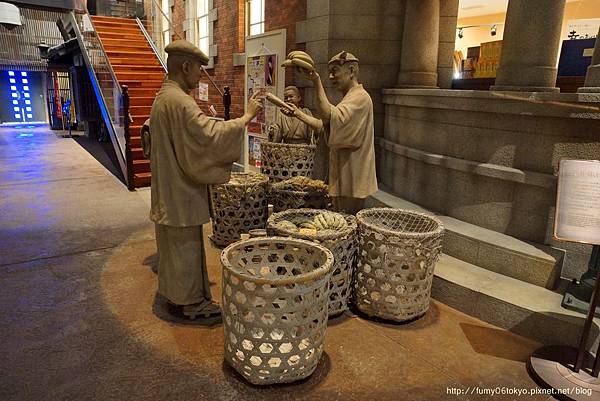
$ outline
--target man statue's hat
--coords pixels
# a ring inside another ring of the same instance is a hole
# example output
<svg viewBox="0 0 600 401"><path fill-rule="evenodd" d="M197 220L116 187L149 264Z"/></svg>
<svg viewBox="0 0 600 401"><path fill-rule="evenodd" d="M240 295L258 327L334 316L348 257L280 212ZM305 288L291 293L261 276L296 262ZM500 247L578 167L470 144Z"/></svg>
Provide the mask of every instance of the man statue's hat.
<svg viewBox="0 0 600 401"><path fill-rule="evenodd" d="M341 51L341 52L337 54L330 59L329 64L336 63L343 64L346 62L359 62L359 59L351 53L346 51Z"/></svg>
<svg viewBox="0 0 600 401"><path fill-rule="evenodd" d="M207 65L209 60L208 56L203 53L199 48L190 42L182 39L174 41L165 47L165 52L171 55L179 55L189 57L200 61L202 65Z"/></svg>

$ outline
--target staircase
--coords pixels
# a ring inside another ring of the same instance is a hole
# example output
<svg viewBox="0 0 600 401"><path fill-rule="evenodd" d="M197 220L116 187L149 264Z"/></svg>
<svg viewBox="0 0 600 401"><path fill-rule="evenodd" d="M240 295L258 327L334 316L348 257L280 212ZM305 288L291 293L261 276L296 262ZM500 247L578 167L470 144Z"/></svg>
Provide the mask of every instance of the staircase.
<svg viewBox="0 0 600 401"><path fill-rule="evenodd" d="M149 118L152 104L156 94L161 86L165 71L135 20L131 19L101 16L90 16L120 85L128 85L130 100L130 114L133 120L130 126L130 141L128 148L127 160L131 160L133 183L134 188L150 185L151 174L150 169L150 162L143 155L141 145L140 130L145 120Z"/></svg>

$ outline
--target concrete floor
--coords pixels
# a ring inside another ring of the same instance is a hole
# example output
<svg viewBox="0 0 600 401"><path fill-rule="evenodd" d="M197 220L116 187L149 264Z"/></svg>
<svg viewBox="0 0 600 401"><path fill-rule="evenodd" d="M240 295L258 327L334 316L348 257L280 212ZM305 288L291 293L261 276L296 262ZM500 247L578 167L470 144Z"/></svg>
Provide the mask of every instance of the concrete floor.
<svg viewBox="0 0 600 401"><path fill-rule="evenodd" d="M486 389L505 387L531 390L538 388L526 373L525 360L539 344L494 327L435 302L424 318L405 325L384 324L346 315L329 322L324 356L314 375L301 383L263 388L248 385L223 363L222 326L188 325L166 318L161 301L156 299L156 277L151 268L156 261L153 225L148 221L149 189L130 192L72 139L60 138L44 127L34 128L0 128L0 355L0 401L71 400L401 400L506 399L549 400L549 396L494 396L480 395L459 396L451 394L452 389ZM220 276L219 251L207 244L210 276L215 282L212 292L220 299Z"/></svg>

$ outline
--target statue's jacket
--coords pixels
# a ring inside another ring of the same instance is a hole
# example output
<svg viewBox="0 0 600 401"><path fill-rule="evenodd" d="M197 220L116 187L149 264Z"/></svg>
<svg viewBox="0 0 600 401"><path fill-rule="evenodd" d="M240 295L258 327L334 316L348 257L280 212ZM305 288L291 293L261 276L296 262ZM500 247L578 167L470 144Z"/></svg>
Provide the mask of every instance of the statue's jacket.
<svg viewBox="0 0 600 401"><path fill-rule="evenodd" d="M178 227L197 226L207 223L210 219L209 209L208 184L218 184L227 182L230 177L232 164L240 158L244 135L244 124L242 120L218 121L211 119L204 114L193 98L174 81L166 79L155 100L151 109L150 122L152 149L150 157L152 174L151 181L151 204L150 219L158 224Z"/></svg>
<svg viewBox="0 0 600 401"><path fill-rule="evenodd" d="M331 107L331 115L329 123L325 127L329 152L329 187L330 195L335 197L340 196L344 197L365 198L378 190L375 164L373 103L368 93L360 83L348 91L340 103Z"/></svg>

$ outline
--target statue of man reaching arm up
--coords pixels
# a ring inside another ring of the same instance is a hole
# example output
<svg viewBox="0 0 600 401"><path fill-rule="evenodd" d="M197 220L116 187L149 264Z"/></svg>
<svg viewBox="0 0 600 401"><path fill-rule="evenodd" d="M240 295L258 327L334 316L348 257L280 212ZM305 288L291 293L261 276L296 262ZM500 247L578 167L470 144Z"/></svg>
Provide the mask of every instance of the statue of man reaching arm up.
<svg viewBox="0 0 600 401"><path fill-rule="evenodd" d="M335 210L353 214L364 208L366 198L378 190L375 167L373 105L370 96L358 81L359 60L349 52L343 51L333 57L328 63L329 77L334 88L343 94L343 98L339 104L334 105L329 102L319 75L316 71L302 70L313 83L316 91L316 106L320 121L315 123L314 118L306 115L299 109L288 112L316 129L321 123L325 131L327 145L329 149L329 187Z"/></svg>

